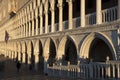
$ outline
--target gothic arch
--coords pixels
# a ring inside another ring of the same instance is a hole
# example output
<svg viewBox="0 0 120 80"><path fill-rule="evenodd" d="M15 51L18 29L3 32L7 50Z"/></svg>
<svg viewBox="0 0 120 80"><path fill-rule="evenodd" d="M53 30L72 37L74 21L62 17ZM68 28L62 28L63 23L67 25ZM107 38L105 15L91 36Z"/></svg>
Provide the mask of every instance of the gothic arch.
<svg viewBox="0 0 120 80"><path fill-rule="evenodd" d="M42 44L42 41L39 39L37 39L35 43L34 53L35 53L35 55L37 55L37 57L35 56L35 60L36 60L36 58L39 58L38 61L35 61L35 64L37 64L37 67L40 72L43 72L44 69L43 44ZM37 62L37 63L36 63Z"/></svg>
<svg viewBox="0 0 120 80"><path fill-rule="evenodd" d="M15 43L17 44L17 60L20 61L21 61L22 53L22 47L21 42L19 42Z"/></svg>
<svg viewBox="0 0 120 80"><path fill-rule="evenodd" d="M27 50L27 46L25 41L23 41L22 44L22 51L24 54Z"/></svg>
<svg viewBox="0 0 120 80"><path fill-rule="evenodd" d="M27 63L27 57L28 59L27 50L27 45L25 41L23 41L22 44L22 61L23 63Z"/></svg>
<svg viewBox="0 0 120 80"><path fill-rule="evenodd" d="M80 57L83 58L81 57L88 58L90 49L90 45L91 45L93 40L97 38L105 42L110 49L112 53L113 59L116 59L116 52L113 44L109 37L106 37L108 36L100 32L99 33L95 32L96 33L92 33L87 36L84 40L80 49Z"/></svg>
<svg viewBox="0 0 120 80"><path fill-rule="evenodd" d="M66 47L68 47L68 45L69 45L69 47L73 47L74 50L75 50L75 53L72 54L75 54L76 56L75 58L76 58L77 61L77 44L75 43L76 42L74 38L70 36L65 36L61 40L58 47L57 57L58 57L58 59L62 59L64 55L65 56L67 52L66 52ZM70 42L70 44L67 44L67 42ZM72 44L72 46L70 46L70 44ZM72 53L67 55L71 55Z"/></svg>
<svg viewBox="0 0 120 80"><path fill-rule="evenodd" d="M48 63L50 67L51 66L52 66L56 59L57 50L56 47L56 43L54 39L52 38L48 38L45 42L44 48L44 52L43 57L44 55L44 61ZM46 66L45 64L44 66Z"/></svg>
<svg viewBox="0 0 120 80"><path fill-rule="evenodd" d="M35 43L34 52L40 54L40 50L41 47L43 50L43 45L41 40L37 39ZM44 54L42 53L41 53L42 56Z"/></svg>
<svg viewBox="0 0 120 80"><path fill-rule="evenodd" d="M28 42L27 49L28 61L27 63L30 65L33 65L30 67L34 67L34 45L33 41L29 40Z"/></svg>

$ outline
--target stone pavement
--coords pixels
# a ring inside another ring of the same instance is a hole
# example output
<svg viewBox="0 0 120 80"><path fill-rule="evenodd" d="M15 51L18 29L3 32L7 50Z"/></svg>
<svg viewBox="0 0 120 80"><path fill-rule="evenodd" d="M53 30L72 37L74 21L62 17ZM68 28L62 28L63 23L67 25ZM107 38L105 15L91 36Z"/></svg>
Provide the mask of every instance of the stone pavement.
<svg viewBox="0 0 120 80"><path fill-rule="evenodd" d="M38 72L31 70L31 71L27 68L29 67L23 64L22 63L20 72L17 72L16 65L16 63L14 61L7 58L5 58L5 57L0 55L0 65L1 63L4 64L2 67L0 67L1 68L0 73L0 80L70 80L72 79L58 78L54 77L50 77L45 75L39 71Z"/></svg>

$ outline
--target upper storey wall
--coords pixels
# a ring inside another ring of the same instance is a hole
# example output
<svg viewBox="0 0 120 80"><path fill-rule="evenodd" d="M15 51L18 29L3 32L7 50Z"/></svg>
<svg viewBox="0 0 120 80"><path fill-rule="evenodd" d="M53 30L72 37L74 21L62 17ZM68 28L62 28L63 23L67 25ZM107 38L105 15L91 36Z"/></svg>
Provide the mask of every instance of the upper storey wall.
<svg viewBox="0 0 120 80"><path fill-rule="evenodd" d="M3 23L4 25L4 21L5 22L11 18L11 17L15 15L17 11L19 11L28 1L32 1L30 0L0 0L0 27Z"/></svg>

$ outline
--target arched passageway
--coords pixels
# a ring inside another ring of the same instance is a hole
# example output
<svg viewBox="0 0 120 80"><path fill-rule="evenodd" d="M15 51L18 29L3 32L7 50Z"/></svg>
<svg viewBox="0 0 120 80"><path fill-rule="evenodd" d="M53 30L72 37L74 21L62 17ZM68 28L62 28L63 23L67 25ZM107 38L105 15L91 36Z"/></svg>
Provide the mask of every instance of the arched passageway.
<svg viewBox="0 0 120 80"><path fill-rule="evenodd" d="M117 59L116 54L116 52L114 46L112 42L109 38L109 37L102 33L90 33L92 34L88 35L82 43L82 45L80 49L80 57L85 59L86 57L87 60L91 60L95 62L105 62L108 56L110 60L116 60Z"/></svg>
<svg viewBox="0 0 120 80"><path fill-rule="evenodd" d="M48 64L51 66L53 66L53 63L55 63L56 53L56 48L55 44L51 38L50 40L49 47L49 51Z"/></svg>
<svg viewBox="0 0 120 80"><path fill-rule="evenodd" d="M28 58L27 56L28 60L27 59L29 67L30 70L34 69L35 64L35 60L34 51L33 42L31 41L29 41L27 47L27 54Z"/></svg>
<svg viewBox="0 0 120 80"><path fill-rule="evenodd" d="M59 44L58 50L57 53L57 58L60 60L57 60L63 64L61 65L67 65L68 63L69 61L70 63L71 64L75 64L73 65L77 64L78 57L76 56L78 56L77 51L77 44L74 42L76 42L74 38L70 36L66 36L62 38Z"/></svg>
<svg viewBox="0 0 120 80"><path fill-rule="evenodd" d="M77 52L74 42L69 38L68 38L65 44L65 53L62 58L63 58L63 64L67 64L68 60L70 63L71 64L77 64Z"/></svg>
<svg viewBox="0 0 120 80"><path fill-rule="evenodd" d="M43 72L44 68L44 62L43 51L43 47L41 42L40 40L38 45L39 49L39 57L38 70L41 72Z"/></svg>
<svg viewBox="0 0 120 80"><path fill-rule="evenodd" d="M98 38L95 38L92 42L90 46L89 55L89 59L91 59L96 62L105 62L106 61L106 57L109 57L111 61L112 59L113 61L112 52L110 50L109 46L102 40Z"/></svg>

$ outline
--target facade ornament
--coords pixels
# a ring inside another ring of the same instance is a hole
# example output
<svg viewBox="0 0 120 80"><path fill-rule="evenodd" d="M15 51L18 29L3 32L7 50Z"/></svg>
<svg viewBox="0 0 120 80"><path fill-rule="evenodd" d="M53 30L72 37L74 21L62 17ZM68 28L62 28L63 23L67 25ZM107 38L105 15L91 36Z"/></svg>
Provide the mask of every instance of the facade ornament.
<svg viewBox="0 0 120 80"><path fill-rule="evenodd" d="M55 4L54 0L51 0L50 3L50 10L53 11L54 11Z"/></svg>
<svg viewBox="0 0 120 80"><path fill-rule="evenodd" d="M61 8L63 4L63 0L58 0L58 4L57 7Z"/></svg>

